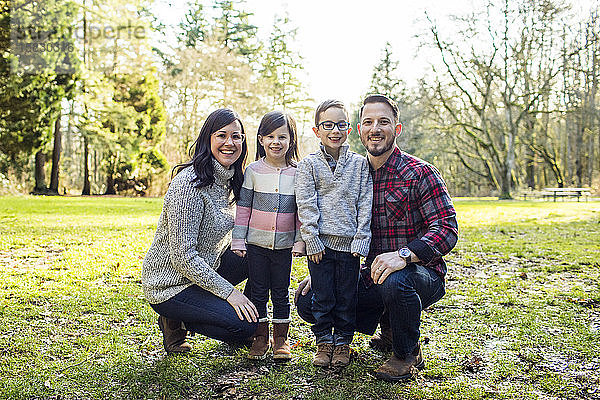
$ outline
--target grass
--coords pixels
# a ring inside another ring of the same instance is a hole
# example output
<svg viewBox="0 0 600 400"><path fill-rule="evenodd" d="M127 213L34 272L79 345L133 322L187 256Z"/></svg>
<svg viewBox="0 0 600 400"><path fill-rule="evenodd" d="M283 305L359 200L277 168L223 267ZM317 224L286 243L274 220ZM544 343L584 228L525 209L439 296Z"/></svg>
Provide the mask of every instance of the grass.
<svg viewBox="0 0 600 400"><path fill-rule="evenodd" d="M369 349L367 336L357 335L355 343L359 358L343 372L317 370L310 365L315 348L309 327L294 314L292 336L294 359L283 366L269 360L256 363L246 361L244 351L198 335L192 337L193 352L182 356L165 356L155 315L142 296L139 277L142 260L153 236L162 199L31 197L1 197L0 206L0 399L200 399L211 398L360 399L406 398L411 399L600 399L600 202L521 202L460 200L456 202L461 232L458 247L447 257L449 268L446 297L423 313L422 336L426 369L408 384L389 384L375 380L370 374L388 355ZM292 287L306 274L305 260L297 260L293 268Z"/></svg>

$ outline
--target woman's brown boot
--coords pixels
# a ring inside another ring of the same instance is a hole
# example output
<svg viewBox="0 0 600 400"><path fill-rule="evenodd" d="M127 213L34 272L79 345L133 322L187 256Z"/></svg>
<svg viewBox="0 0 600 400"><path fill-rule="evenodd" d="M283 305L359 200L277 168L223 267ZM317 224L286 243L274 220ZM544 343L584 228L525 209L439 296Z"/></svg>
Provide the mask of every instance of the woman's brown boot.
<svg viewBox="0 0 600 400"><path fill-rule="evenodd" d="M159 316L158 320L158 324L163 335L163 344L165 349L168 354L175 353L182 353L189 352L192 348L190 344L186 342L187 331L182 326L182 322L180 321L168 319L163 316Z"/></svg>
<svg viewBox="0 0 600 400"><path fill-rule="evenodd" d="M269 322L259 322L258 327L253 337L253 342L247 356L248 359L257 360L261 360L265 358L270 347L269 326Z"/></svg>
<svg viewBox="0 0 600 400"><path fill-rule="evenodd" d="M288 338L289 326L289 322L285 323L273 323L273 339L274 343L273 350L273 356L274 360L286 361L291 359L291 349Z"/></svg>

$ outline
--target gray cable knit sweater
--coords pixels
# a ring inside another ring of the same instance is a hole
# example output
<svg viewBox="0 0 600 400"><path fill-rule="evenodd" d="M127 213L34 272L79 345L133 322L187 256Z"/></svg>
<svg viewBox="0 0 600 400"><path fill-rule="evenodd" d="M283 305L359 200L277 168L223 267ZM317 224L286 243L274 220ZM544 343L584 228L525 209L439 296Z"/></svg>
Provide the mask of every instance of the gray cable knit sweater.
<svg viewBox="0 0 600 400"><path fill-rule="evenodd" d="M165 196L162 210L153 242L144 260L142 270L142 285L146 299L152 304L164 302L191 285L195 284L225 300L233 290L233 285L217 273L222 253L227 249L231 241L231 231L234 225L234 206L229 204L228 181L233 175L234 169L226 169L214 159L215 183L207 187L197 189L192 181L196 177L192 167L185 168L174 177Z"/></svg>
<svg viewBox="0 0 600 400"><path fill-rule="evenodd" d="M322 150L310 154L298 163L295 190L299 218L301 222L301 235L306 244L306 251L308 255L316 254L326 247L339 251L357 253L365 257L368 253L371 237L370 227L372 207L373 189L372 180L366 158L349 150L349 146L345 143L340 149L340 155L333 173Z"/></svg>

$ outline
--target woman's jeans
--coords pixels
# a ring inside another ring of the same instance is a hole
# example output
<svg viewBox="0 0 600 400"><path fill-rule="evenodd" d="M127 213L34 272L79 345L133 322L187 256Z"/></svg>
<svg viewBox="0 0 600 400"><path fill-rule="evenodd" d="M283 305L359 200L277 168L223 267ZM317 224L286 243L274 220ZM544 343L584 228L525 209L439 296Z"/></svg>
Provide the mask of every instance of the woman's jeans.
<svg viewBox="0 0 600 400"><path fill-rule="evenodd" d="M374 284L367 287L361 276L358 287L358 297L356 309L356 331L373 336L381 316L386 309L389 313L389 317L393 335L393 345L394 353L398 358L403 358L415 350L420 336L420 316L423 309L428 307L443 297L445 293L444 280L432 270L416 264L410 264L405 268L393 273L380 285ZM304 321L315 324L314 312L311 307L312 290L304 296L300 296L296 304L298 313ZM311 272L311 280L315 280Z"/></svg>
<svg viewBox="0 0 600 400"><path fill-rule="evenodd" d="M312 303L311 308L314 319L312 330L315 335L317 344L328 343L333 343L337 345L348 344L352 342L356 326L356 315L357 291L360 259L347 252L342 252L327 248L319 265L309 260L308 265L312 281Z"/></svg>
<svg viewBox="0 0 600 400"><path fill-rule="evenodd" d="M289 322L290 313L289 289L292 258L291 249L284 249L272 250L249 244L247 246L247 257L249 269L249 281L251 289L251 299L257 309L260 319L264 321L267 317L267 305L270 289L273 308L273 322Z"/></svg>
<svg viewBox="0 0 600 400"><path fill-rule="evenodd" d="M234 309L227 301L196 285L192 285L163 303L151 304L152 308L159 314L169 319L183 321L187 330L229 343L242 343L254 334L257 327L257 323L240 320ZM227 250L221 257L221 264L217 271L221 276L234 285L238 284L248 277L248 269L246 258L241 258L234 254L231 250Z"/></svg>

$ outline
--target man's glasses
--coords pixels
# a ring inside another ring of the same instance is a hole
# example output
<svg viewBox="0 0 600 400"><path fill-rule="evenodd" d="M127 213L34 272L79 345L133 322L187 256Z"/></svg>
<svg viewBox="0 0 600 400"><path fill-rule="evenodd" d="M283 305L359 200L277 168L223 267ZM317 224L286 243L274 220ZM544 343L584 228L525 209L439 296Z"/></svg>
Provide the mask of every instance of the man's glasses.
<svg viewBox="0 0 600 400"><path fill-rule="evenodd" d="M323 121L316 127L318 127L322 126L324 130L333 130L336 125L340 131L344 131L350 128L350 123L346 121L335 122L331 121Z"/></svg>
<svg viewBox="0 0 600 400"><path fill-rule="evenodd" d="M217 142L222 143L226 143L230 137L234 144L240 144L244 142L245 138L245 134L241 133L234 133L230 135L227 134L223 132L217 132L213 134L213 136Z"/></svg>

